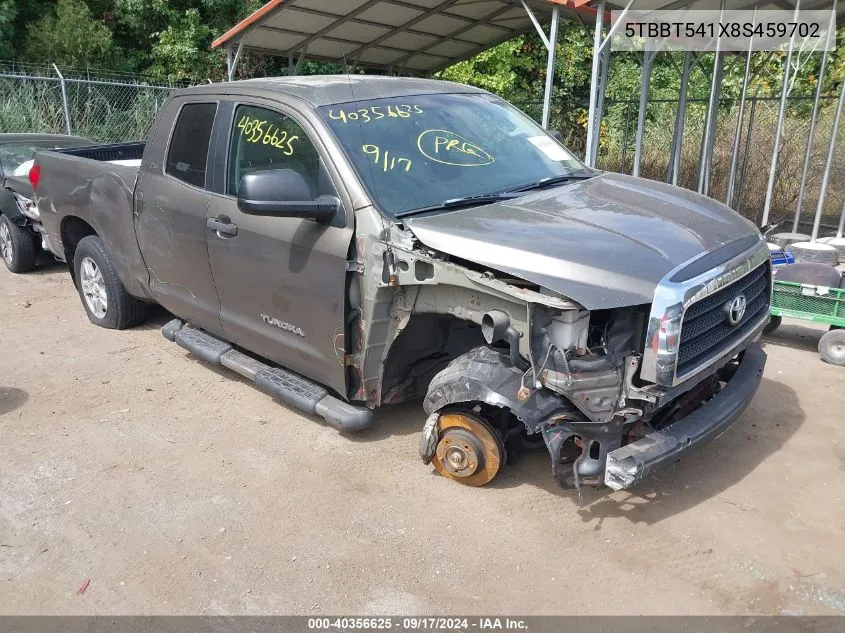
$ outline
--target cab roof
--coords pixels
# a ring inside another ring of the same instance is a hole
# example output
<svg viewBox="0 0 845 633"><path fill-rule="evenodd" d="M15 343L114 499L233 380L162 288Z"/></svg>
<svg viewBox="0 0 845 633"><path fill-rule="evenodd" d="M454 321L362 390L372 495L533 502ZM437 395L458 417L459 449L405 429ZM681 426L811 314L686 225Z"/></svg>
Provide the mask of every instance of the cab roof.
<svg viewBox="0 0 845 633"><path fill-rule="evenodd" d="M472 93L487 94L484 90L463 84L438 80L402 77L391 77L368 75L314 75L310 76L276 77L198 85L177 91L174 95L183 96L209 94L219 95L224 94L273 98L281 94L294 96L316 107L362 100L403 97L424 94L451 93Z"/></svg>

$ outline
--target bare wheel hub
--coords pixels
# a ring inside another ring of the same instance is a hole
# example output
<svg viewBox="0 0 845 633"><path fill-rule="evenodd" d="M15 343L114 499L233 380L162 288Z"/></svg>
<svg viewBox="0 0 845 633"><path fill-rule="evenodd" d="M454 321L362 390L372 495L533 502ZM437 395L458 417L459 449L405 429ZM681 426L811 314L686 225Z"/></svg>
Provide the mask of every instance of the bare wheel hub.
<svg viewBox="0 0 845 633"><path fill-rule="evenodd" d="M438 422L440 435L432 461L437 473L466 485L479 486L486 484L496 476L505 458L504 447L500 433L475 414L459 412L450 412L441 415Z"/></svg>
<svg viewBox="0 0 845 633"><path fill-rule="evenodd" d="M457 477L467 477L473 475L483 463L483 448L478 439L469 432L462 429L449 429L438 444L436 454L447 470Z"/></svg>

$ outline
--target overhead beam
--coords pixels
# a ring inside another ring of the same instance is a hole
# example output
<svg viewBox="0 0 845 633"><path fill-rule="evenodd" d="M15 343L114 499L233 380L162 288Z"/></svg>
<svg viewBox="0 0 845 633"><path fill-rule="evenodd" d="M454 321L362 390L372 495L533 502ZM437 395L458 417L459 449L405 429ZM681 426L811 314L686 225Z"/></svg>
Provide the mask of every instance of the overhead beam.
<svg viewBox="0 0 845 633"><path fill-rule="evenodd" d="M459 0L444 0L431 8L423 12L419 15L390 30L386 33L363 45L348 54L351 56L358 56L365 51L398 34L404 32L409 28L431 16L440 13L447 8L455 4Z"/></svg>
<svg viewBox="0 0 845 633"><path fill-rule="evenodd" d="M333 22L315 33L309 36L303 41L285 51L283 54L288 55L302 47L305 47L313 41L321 37L344 23L343 20ZM345 16L344 19L348 20L357 16L384 0L369 0L362 5Z"/></svg>
<svg viewBox="0 0 845 633"><path fill-rule="evenodd" d="M322 17L338 20L344 18L344 16L320 10L293 5L287 10ZM389 28L389 25L355 17L347 17L344 22L358 24L375 28L385 29ZM435 35L427 32L413 29L406 29L407 33L424 37L436 37ZM467 44L476 44L468 40L457 40ZM488 3L491 0L481 0ZM468 4L463 1L462 6Z"/></svg>
<svg viewBox="0 0 845 633"><path fill-rule="evenodd" d="M386 3L418 11L422 10L422 7L399 0L380 0ZM470 18L456 14L446 13L447 16L459 21L472 22L474 18ZM503 27L495 27L500 29Z"/></svg>
<svg viewBox="0 0 845 633"><path fill-rule="evenodd" d="M273 27L264 25L260 25L256 29L281 33L289 35L302 35L301 33L293 30L277 27ZM325 35L319 39L343 44L360 45L361 41L352 40ZM407 53L409 50L385 45L378 45L376 48L393 52L403 53ZM439 57L443 59L450 59L446 56L432 53L431 56L435 57ZM311 42L306 42L304 46L297 45L294 50L300 50L306 46ZM354 53L350 53L345 57L352 57Z"/></svg>
<svg viewBox="0 0 845 633"><path fill-rule="evenodd" d="M401 63L414 56L420 54L425 53L440 44L447 41L459 41L463 42L465 40L456 40L455 36L470 30L476 26L485 22L513 8L512 6L504 6L490 15L477 19L473 22L465 25L439 38L435 41L420 48L415 51L397 59L392 62L394 64ZM509 35L506 39L517 35L519 32L509 31ZM477 49L482 45L473 42L473 46ZM470 56L477 54L478 50Z"/></svg>

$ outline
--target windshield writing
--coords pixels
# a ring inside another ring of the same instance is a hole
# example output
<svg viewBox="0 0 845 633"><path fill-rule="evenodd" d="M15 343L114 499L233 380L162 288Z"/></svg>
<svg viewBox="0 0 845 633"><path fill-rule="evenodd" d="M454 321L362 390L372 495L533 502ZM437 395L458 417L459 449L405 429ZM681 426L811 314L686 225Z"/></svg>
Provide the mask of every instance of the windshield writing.
<svg viewBox="0 0 845 633"><path fill-rule="evenodd" d="M321 107L321 114L334 133L373 198L382 211L392 216L411 210L435 206L452 199L500 192L526 185L543 178L587 172L586 168L563 146L547 134L528 117L498 98L481 94L431 94L397 99L380 99Z"/></svg>

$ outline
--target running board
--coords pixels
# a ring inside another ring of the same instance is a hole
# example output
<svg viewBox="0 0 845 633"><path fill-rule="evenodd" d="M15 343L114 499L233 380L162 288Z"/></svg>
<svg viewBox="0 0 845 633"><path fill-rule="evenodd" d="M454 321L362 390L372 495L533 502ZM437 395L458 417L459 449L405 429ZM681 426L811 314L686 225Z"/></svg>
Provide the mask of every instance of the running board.
<svg viewBox="0 0 845 633"><path fill-rule="evenodd" d="M319 415L331 426L343 432L360 430L372 425L373 413L370 409L353 405L330 395L325 388L295 373L280 367L273 367L238 351L231 344L208 333L201 329L185 324L179 319L173 319L162 327L163 335L205 362L226 367L254 382L261 390L306 413Z"/></svg>

